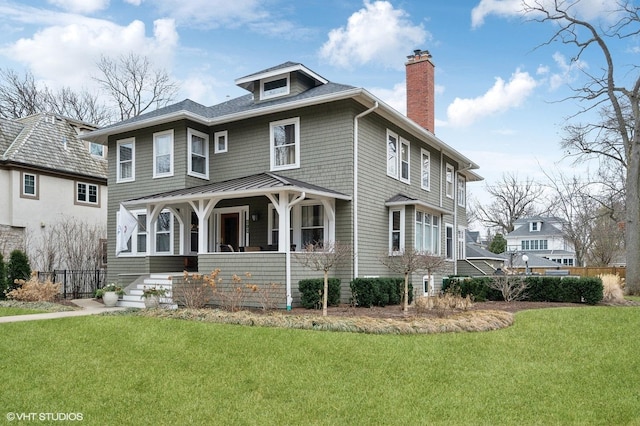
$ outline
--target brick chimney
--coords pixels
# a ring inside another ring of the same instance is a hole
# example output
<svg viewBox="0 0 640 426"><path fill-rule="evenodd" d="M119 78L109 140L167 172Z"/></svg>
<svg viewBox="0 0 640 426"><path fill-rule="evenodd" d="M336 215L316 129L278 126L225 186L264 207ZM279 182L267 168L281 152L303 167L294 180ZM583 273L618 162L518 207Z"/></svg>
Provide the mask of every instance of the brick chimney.
<svg viewBox="0 0 640 426"><path fill-rule="evenodd" d="M433 133L435 133L434 90L434 73L435 67L431 60L431 55L428 51L414 50L412 55L407 56L406 69L406 81L407 117Z"/></svg>

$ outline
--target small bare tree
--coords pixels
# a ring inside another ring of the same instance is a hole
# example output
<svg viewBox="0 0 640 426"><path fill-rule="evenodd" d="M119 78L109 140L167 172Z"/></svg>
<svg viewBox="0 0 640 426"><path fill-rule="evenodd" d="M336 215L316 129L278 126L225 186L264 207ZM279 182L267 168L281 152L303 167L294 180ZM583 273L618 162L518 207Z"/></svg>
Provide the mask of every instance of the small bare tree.
<svg viewBox="0 0 640 426"><path fill-rule="evenodd" d="M390 255L386 253L380 256L379 261L393 272L404 274L404 285L403 312L408 314L409 276L415 272L426 271L429 282L433 273L444 269L446 265L446 261L443 257L434 255L426 252L414 250L406 250L398 255Z"/></svg>
<svg viewBox="0 0 640 426"><path fill-rule="evenodd" d="M528 284L525 277L513 275L504 275L500 276L494 276L488 284L490 288L500 291L504 300L510 302L524 299L526 295L525 292L528 288Z"/></svg>
<svg viewBox="0 0 640 426"><path fill-rule="evenodd" d="M334 241L336 242L318 242L305 246L303 252L295 252L294 255L300 264L305 267L317 271L323 271L324 275L323 302L322 315L327 316L328 292L328 272L335 267L336 267L351 255L351 246Z"/></svg>

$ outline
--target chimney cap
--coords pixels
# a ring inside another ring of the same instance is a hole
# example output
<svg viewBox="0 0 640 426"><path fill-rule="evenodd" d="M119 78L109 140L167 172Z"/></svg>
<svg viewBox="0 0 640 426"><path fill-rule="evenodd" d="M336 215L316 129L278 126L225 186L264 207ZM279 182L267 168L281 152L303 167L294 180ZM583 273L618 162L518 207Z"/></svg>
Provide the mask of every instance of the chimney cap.
<svg viewBox="0 0 640 426"><path fill-rule="evenodd" d="M429 51L427 50L415 49L412 55L408 55L406 59L413 59L430 58L432 57Z"/></svg>

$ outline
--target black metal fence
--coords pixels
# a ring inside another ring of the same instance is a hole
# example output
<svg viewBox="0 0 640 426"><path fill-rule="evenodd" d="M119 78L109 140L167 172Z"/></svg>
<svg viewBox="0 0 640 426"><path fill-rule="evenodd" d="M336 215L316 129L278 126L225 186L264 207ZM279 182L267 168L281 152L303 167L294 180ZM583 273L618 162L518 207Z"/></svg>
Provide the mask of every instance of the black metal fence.
<svg viewBox="0 0 640 426"><path fill-rule="evenodd" d="M106 270L100 269L94 270L57 270L50 272L38 272L38 279L43 281L48 279L55 283L59 283L61 286L62 299L75 299L90 298L94 297L95 291L104 286L106 277Z"/></svg>

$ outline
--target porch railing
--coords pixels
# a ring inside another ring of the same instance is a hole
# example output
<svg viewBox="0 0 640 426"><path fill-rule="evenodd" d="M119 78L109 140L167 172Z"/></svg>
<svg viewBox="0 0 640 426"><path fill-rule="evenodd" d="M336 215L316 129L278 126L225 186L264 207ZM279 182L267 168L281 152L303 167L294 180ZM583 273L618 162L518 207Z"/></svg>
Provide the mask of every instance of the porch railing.
<svg viewBox="0 0 640 426"><path fill-rule="evenodd" d="M55 283L61 284L61 295L63 299L72 299L93 298L96 290L103 287L106 279L106 270L102 269L94 270L58 270L47 272L38 272L38 279L43 281L48 279Z"/></svg>

